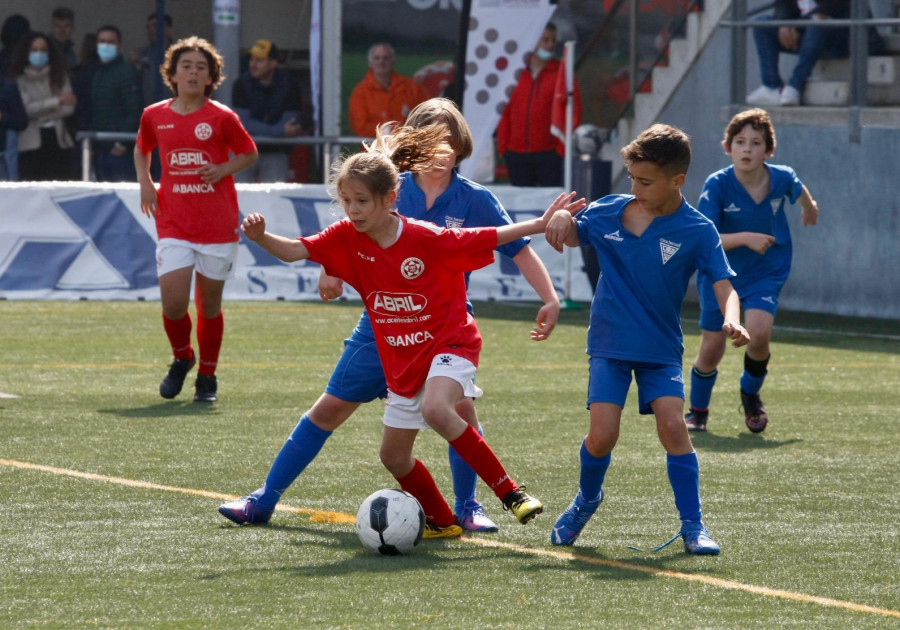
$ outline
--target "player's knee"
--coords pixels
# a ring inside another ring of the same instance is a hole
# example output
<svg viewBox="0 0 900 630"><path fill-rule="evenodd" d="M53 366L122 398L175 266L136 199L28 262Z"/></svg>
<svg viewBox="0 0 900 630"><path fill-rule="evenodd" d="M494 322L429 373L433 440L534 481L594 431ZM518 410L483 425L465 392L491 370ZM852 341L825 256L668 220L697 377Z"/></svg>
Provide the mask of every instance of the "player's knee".
<svg viewBox="0 0 900 630"><path fill-rule="evenodd" d="M595 457L603 457L609 453L617 443L618 435L618 431L606 430L596 430L590 432L585 438L584 443L589 453Z"/></svg>

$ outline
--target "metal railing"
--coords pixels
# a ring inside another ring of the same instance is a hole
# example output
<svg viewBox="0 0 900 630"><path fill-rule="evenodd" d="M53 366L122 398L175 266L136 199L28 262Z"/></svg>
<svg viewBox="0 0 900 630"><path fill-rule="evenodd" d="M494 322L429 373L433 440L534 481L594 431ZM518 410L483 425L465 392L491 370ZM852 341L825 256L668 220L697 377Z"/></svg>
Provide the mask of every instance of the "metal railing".
<svg viewBox="0 0 900 630"><path fill-rule="evenodd" d="M330 167L334 159L340 153L340 147L358 145L372 138L352 136L304 136L294 138L252 137L258 146L294 146L299 145L320 146L322 150L321 160L322 168L322 182L327 182ZM90 181L93 151L93 143L98 142L135 142L137 134L132 132L112 132L87 130L76 133L76 140L81 144L82 170L81 175L83 181Z"/></svg>

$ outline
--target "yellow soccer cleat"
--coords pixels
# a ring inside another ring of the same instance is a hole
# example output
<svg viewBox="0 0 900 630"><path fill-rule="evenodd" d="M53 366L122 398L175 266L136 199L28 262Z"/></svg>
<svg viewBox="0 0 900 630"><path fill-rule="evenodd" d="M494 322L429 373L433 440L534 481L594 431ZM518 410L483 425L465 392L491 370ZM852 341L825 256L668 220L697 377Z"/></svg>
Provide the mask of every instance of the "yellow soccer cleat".
<svg viewBox="0 0 900 630"><path fill-rule="evenodd" d="M442 527L435 524L429 521L426 521L423 535L423 539L453 538L461 537L463 530L461 526L455 523Z"/></svg>
<svg viewBox="0 0 900 630"><path fill-rule="evenodd" d="M543 511L543 506L540 501L524 492L524 486L507 494L502 500L505 509L511 511L516 517L520 523L525 524Z"/></svg>

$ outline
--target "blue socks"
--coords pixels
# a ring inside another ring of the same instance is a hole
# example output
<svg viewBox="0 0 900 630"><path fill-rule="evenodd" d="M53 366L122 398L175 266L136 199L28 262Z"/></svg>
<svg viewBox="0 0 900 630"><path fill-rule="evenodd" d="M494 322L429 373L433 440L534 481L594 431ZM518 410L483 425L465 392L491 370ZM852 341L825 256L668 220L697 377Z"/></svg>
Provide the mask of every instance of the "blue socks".
<svg viewBox="0 0 900 630"><path fill-rule="evenodd" d="M478 477L473 468L467 463L463 459L452 446L448 446L448 454L455 497L454 511L457 516L461 516L467 509L471 509L478 503L476 499L476 488ZM483 436L483 428L479 422L478 433Z"/></svg>
<svg viewBox="0 0 900 630"><path fill-rule="evenodd" d="M281 449L271 467L263 487L253 492L251 496L256 497L260 506L266 509L274 509L284 492L303 471L316 456L332 433L319 428L304 414Z"/></svg>
<svg viewBox="0 0 900 630"><path fill-rule="evenodd" d="M675 502L681 521L701 521L701 506L699 484L699 462L696 451L681 455L672 455L667 453L667 472L674 494Z"/></svg>
<svg viewBox="0 0 900 630"><path fill-rule="evenodd" d="M690 405L692 409L703 410L708 409L710 402L713 389L715 385L718 373L717 368L707 373L701 372L694 366L691 371Z"/></svg>
<svg viewBox="0 0 900 630"><path fill-rule="evenodd" d="M596 501L600 494L607 470L611 461L611 452L602 457L597 457L591 454L586 447L583 440L580 451L580 460L581 464L579 488L579 492L584 500L590 502Z"/></svg>

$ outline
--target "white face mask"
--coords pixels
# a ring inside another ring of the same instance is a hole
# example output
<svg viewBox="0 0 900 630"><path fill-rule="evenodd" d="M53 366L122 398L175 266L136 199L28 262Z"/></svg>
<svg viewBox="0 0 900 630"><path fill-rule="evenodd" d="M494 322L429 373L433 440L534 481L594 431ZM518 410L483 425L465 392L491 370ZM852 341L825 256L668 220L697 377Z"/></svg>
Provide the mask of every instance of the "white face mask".
<svg viewBox="0 0 900 630"><path fill-rule="evenodd" d="M539 47L536 51L537 56L542 60L546 61L553 58L553 51L549 51Z"/></svg>

